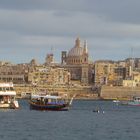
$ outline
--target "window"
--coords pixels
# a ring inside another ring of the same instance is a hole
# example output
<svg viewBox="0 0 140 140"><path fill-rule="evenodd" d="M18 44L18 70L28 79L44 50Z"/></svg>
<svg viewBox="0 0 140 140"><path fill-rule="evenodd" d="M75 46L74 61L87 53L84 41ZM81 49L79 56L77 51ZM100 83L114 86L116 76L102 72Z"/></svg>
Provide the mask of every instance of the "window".
<svg viewBox="0 0 140 140"><path fill-rule="evenodd" d="M85 61L86 63L86 59L85 57Z"/></svg>

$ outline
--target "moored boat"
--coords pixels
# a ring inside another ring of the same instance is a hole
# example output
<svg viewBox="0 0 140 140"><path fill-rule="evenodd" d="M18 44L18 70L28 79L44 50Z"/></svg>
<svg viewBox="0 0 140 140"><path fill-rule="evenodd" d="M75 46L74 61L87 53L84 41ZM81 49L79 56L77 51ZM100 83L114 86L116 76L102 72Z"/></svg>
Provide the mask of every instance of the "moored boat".
<svg viewBox="0 0 140 140"><path fill-rule="evenodd" d="M134 96L133 99L134 100L128 101L124 101L120 104L124 105L127 105L140 106L140 97L138 97Z"/></svg>
<svg viewBox="0 0 140 140"><path fill-rule="evenodd" d="M30 105L30 109L39 110L43 110L58 111L65 111L69 110L70 105L72 104L73 99L72 97L70 101L69 101L65 99L60 96L44 95L33 95L32 94L31 99L29 102Z"/></svg>
<svg viewBox="0 0 140 140"><path fill-rule="evenodd" d="M14 89L13 83L0 83L0 108L7 109L18 109L19 107L18 101L16 99L16 91Z"/></svg>
<svg viewBox="0 0 140 140"><path fill-rule="evenodd" d="M119 103L120 101L116 99L116 100L111 101L114 103Z"/></svg>

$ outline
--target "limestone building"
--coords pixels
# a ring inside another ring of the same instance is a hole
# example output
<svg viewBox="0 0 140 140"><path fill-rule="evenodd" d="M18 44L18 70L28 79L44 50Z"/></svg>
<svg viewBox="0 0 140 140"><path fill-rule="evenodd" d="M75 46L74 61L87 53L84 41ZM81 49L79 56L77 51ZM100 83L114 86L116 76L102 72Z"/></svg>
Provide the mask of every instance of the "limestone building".
<svg viewBox="0 0 140 140"><path fill-rule="evenodd" d="M69 84L70 80L70 74L67 70L63 68L43 66L36 66L34 70L33 69L29 70L28 77L28 82L34 84L34 83L36 84L40 84L55 85L64 85Z"/></svg>
<svg viewBox="0 0 140 140"><path fill-rule="evenodd" d="M0 66L0 82L13 82L15 84L21 84L26 83L28 78L27 77L28 70L28 66L23 64L22 65L18 64L19 65L6 65Z"/></svg>
<svg viewBox="0 0 140 140"><path fill-rule="evenodd" d="M46 59L45 64L46 66L47 64L47 66L53 63L54 63L54 58L53 53L49 53L51 54L47 54L45 61Z"/></svg>

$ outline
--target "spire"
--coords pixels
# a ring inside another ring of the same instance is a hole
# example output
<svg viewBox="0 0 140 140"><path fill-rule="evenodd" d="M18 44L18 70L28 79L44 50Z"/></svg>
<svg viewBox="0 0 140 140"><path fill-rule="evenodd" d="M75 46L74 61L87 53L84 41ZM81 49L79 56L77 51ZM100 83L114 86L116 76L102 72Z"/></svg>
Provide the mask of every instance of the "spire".
<svg viewBox="0 0 140 140"><path fill-rule="evenodd" d="M80 47L80 41L79 37L78 37L75 42L75 47Z"/></svg>
<svg viewBox="0 0 140 140"><path fill-rule="evenodd" d="M87 43L87 41L85 41L84 44L84 51L83 49L84 53L83 51L84 54L88 54Z"/></svg>

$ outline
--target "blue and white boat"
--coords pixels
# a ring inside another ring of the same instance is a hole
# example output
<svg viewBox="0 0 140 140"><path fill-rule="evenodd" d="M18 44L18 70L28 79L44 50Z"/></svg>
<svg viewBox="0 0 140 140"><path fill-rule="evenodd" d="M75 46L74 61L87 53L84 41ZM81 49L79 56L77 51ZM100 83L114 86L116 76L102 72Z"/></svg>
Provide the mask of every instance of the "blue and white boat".
<svg viewBox="0 0 140 140"><path fill-rule="evenodd" d="M29 100L30 108L30 109L39 110L43 110L58 111L67 111L72 103L73 99L72 97L70 101L69 101L59 96L45 95L32 95L31 98L30 102Z"/></svg>
<svg viewBox="0 0 140 140"><path fill-rule="evenodd" d="M134 96L132 101L128 101L128 105L139 106L140 106L140 97L138 97Z"/></svg>
<svg viewBox="0 0 140 140"><path fill-rule="evenodd" d="M134 96L133 99L134 100L126 101L121 102L122 105L129 105L136 106L140 106L140 97Z"/></svg>

